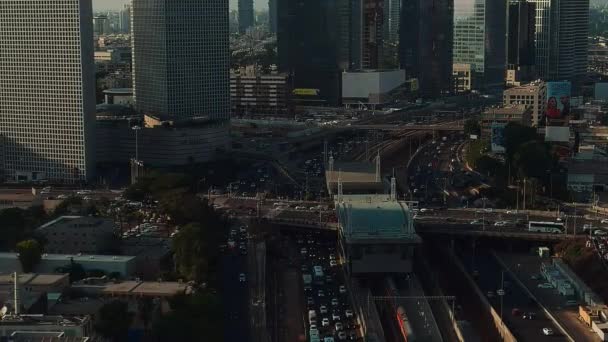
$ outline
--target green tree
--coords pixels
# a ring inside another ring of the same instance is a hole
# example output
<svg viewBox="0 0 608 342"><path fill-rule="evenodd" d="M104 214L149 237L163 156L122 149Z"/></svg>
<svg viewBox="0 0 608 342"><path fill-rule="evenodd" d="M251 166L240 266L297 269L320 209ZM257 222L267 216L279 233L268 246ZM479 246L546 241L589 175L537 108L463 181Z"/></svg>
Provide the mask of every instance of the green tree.
<svg viewBox="0 0 608 342"><path fill-rule="evenodd" d="M475 135L479 136L481 132L481 128L478 120L473 118L471 118L466 121L464 125L464 132L467 137L471 135Z"/></svg>
<svg viewBox="0 0 608 342"><path fill-rule="evenodd" d="M513 157L513 164L518 173L522 177L531 178L535 178L539 180L546 178L547 174L547 170L551 169L553 163L549 148L547 144L534 141L529 141L519 146L518 150Z"/></svg>
<svg viewBox="0 0 608 342"><path fill-rule="evenodd" d="M507 124L504 131L505 143L505 152L508 162L512 161L514 157L521 145L528 142L533 141L540 141L535 128L531 127L524 126L513 122Z"/></svg>
<svg viewBox="0 0 608 342"><path fill-rule="evenodd" d="M197 281L201 281L202 280L207 269L207 262L203 252L205 248L203 240L201 238L202 234L201 227L199 224L192 223L184 226L174 238L172 246L176 264L177 272L186 278Z"/></svg>
<svg viewBox="0 0 608 342"><path fill-rule="evenodd" d="M17 251L19 254L19 258L22 268L23 272L28 273L32 272L35 266L40 262L42 253L42 249L41 245L35 239L30 239L19 242L16 246Z"/></svg>
<svg viewBox="0 0 608 342"><path fill-rule="evenodd" d="M205 334L205 341L223 341L223 308L221 300L217 294L202 292L198 292L190 296L184 295L178 295L170 301L171 312L156 320L153 325L153 332L158 341L195 341L200 340L202 330ZM241 319L246 319L246 317L241 317Z"/></svg>
<svg viewBox="0 0 608 342"><path fill-rule="evenodd" d="M128 310L128 304L119 300L115 300L103 305L100 309L95 324L95 328L102 336L115 342L127 341L128 336L128 332L133 316Z"/></svg>

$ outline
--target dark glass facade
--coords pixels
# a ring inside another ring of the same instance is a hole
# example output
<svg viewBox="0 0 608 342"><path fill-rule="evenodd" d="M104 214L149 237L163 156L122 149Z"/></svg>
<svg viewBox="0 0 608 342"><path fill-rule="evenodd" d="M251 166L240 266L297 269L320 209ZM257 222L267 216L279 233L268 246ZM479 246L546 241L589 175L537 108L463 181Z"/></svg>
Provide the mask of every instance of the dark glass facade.
<svg viewBox="0 0 608 342"><path fill-rule="evenodd" d="M452 91L453 37L453 0L404 0L401 5L400 49L399 50L401 67L405 69L408 77L414 77L418 79L421 95L435 97Z"/></svg>
<svg viewBox="0 0 608 342"><path fill-rule="evenodd" d="M519 80L524 81L529 81L535 78L534 72L535 58L535 23L536 7L534 3L528 2L523 0L510 2L508 7L507 60L507 65L508 69L517 71L520 75Z"/></svg>
<svg viewBox="0 0 608 342"><path fill-rule="evenodd" d="M349 40L349 0L277 0L277 14L278 18L277 33L278 57L280 71L287 72L291 75L294 89L314 89L318 95L306 97L312 105L339 105L341 96L341 71L349 66L349 50L345 45Z"/></svg>

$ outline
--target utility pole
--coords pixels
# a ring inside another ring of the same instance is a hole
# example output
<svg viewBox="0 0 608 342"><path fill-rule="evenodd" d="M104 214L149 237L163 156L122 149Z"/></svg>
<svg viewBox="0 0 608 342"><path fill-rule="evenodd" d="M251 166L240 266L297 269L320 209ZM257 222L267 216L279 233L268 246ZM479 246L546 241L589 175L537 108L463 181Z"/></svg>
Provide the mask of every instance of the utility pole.
<svg viewBox="0 0 608 342"><path fill-rule="evenodd" d="M524 183L523 196L523 209L525 212L526 208L526 178L524 178L524 182L522 183Z"/></svg>

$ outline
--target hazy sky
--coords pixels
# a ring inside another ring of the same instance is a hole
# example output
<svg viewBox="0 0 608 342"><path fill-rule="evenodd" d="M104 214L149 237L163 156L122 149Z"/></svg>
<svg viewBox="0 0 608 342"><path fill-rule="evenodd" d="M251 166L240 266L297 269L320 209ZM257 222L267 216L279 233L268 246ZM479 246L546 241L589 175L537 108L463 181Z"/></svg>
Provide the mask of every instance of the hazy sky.
<svg viewBox="0 0 608 342"><path fill-rule="evenodd" d="M93 0L93 6L95 10L116 9L122 8L123 4L127 3L129 0ZM259 10L263 9L267 9L268 4L268 0L254 0L254 4L255 8ZM237 0L230 0L230 9L237 9Z"/></svg>

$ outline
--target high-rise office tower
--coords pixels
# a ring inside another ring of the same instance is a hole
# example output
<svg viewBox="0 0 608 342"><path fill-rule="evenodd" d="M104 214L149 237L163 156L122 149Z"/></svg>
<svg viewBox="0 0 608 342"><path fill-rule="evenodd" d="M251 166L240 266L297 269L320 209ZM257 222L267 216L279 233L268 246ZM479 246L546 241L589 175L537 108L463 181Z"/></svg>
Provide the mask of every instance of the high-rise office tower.
<svg viewBox="0 0 608 342"><path fill-rule="evenodd" d="M585 76L587 68L589 10L589 0L532 0L536 5L536 31L535 35L536 49L536 67L539 77L548 80L570 80L575 82Z"/></svg>
<svg viewBox="0 0 608 342"><path fill-rule="evenodd" d="M278 60L280 71L289 73L292 77L294 88L299 89L306 89L311 93L315 93L314 100L317 104L339 105L341 93L341 71L349 67L348 45L349 13L348 6L349 0L278 0L277 5L278 24L277 29Z"/></svg>
<svg viewBox="0 0 608 342"><path fill-rule="evenodd" d="M91 0L0 0L0 137L3 141L3 165L7 179L15 181L33 181L45 179L55 182L71 183L92 178L94 169L94 156L95 86L93 48L93 21Z"/></svg>
<svg viewBox="0 0 608 342"><path fill-rule="evenodd" d="M131 9L131 5L129 4L125 4L122 10L120 11L119 16L119 28L121 33L130 33L130 25Z"/></svg>
<svg viewBox="0 0 608 342"><path fill-rule="evenodd" d="M405 69L408 77L414 77L418 79L420 93L425 96L435 97L452 90L452 75L453 55L452 51L453 27L453 0L403 0L401 11L400 44L399 51L401 67Z"/></svg>
<svg viewBox="0 0 608 342"><path fill-rule="evenodd" d="M239 33L246 33L247 29L254 26L254 11L253 0L238 0L238 11Z"/></svg>
<svg viewBox="0 0 608 342"><path fill-rule="evenodd" d="M280 1L278 0L270 0L268 1L269 13L269 31L273 33L277 33L277 1Z"/></svg>
<svg viewBox="0 0 608 342"><path fill-rule="evenodd" d="M507 35L507 84L517 85L522 82L529 82L535 78L534 70L535 62L535 25L536 7L534 3L523 0L513 0L508 4Z"/></svg>
<svg viewBox="0 0 608 342"><path fill-rule="evenodd" d="M505 42L506 30L506 1L484 0L454 0L453 64L469 64L474 75L473 89L492 89L501 88L504 83L504 76L506 68Z"/></svg>
<svg viewBox="0 0 608 342"><path fill-rule="evenodd" d="M228 120L230 115L230 98L228 0L199 1L183 0L132 0L131 21L134 98L137 111L141 112L174 117L178 119L207 116L211 119Z"/></svg>
<svg viewBox="0 0 608 342"><path fill-rule="evenodd" d="M100 15L93 17L93 19L94 33L97 35L101 35L108 34L107 30L109 26L108 23L108 17L105 15Z"/></svg>

